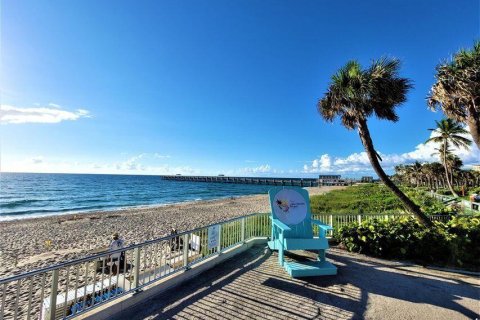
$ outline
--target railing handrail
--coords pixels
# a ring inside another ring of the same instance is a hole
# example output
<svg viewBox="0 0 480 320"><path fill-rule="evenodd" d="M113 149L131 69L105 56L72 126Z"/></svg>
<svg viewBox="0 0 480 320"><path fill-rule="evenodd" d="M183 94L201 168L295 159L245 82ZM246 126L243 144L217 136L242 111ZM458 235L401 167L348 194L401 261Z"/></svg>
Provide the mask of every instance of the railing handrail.
<svg viewBox="0 0 480 320"><path fill-rule="evenodd" d="M25 272L5 278L0 279L0 284L7 283L50 271L70 266L100 258L108 254L109 255L137 248L171 239L195 232L199 230L211 227L220 224L230 223L241 219L263 214L267 214L267 212L261 212L257 213L254 213L226 220L200 227L191 230L183 231L177 234L165 236L163 237L145 241L140 243L132 244L126 247L114 250L110 250L87 256L80 258L70 260L34 270Z"/></svg>
<svg viewBox="0 0 480 320"><path fill-rule="evenodd" d="M199 230L208 228L216 225L229 223L246 218L265 214L269 214L269 212L258 212L221 221L204 226L199 227L191 230L183 231L177 234L169 235L139 243L135 243L119 249L106 251L86 256L81 258L77 258L45 267L26 272L0 279L0 285L10 282L30 277L47 272L94 260L105 256L123 252L124 251L131 250L145 246L179 237L199 231ZM361 216L377 215L411 216L409 213L373 213L351 214L314 213L311 213L317 215L330 215L339 217L352 216L352 217ZM458 217L467 216L467 217L472 215L455 215ZM450 216L448 215L435 215L439 217Z"/></svg>

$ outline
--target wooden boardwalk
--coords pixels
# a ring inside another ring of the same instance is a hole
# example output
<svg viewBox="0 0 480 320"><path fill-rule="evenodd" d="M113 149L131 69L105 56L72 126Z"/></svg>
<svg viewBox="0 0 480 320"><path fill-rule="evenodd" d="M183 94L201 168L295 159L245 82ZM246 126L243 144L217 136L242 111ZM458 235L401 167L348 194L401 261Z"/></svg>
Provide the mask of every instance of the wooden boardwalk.
<svg viewBox="0 0 480 320"><path fill-rule="evenodd" d="M479 299L480 295L479 282L477 277L432 270L406 262L399 262L370 258L364 255L356 254L333 248L327 254L327 259L339 267L338 276L311 277L295 279L290 277L278 263L277 254L265 250L265 245L258 245L174 288L141 303L116 315L115 319L123 320L198 319L294 319L302 320L313 319L335 320L342 319L413 319L452 320L475 319L479 317L480 309ZM310 252L300 251L297 255L287 256L288 259L314 259Z"/></svg>

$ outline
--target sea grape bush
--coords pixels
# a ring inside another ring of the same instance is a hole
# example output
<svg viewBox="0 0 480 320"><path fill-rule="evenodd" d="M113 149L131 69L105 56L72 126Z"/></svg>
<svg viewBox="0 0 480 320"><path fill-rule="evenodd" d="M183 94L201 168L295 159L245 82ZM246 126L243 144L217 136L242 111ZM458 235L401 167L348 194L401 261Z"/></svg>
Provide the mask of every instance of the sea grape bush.
<svg viewBox="0 0 480 320"><path fill-rule="evenodd" d="M393 259L403 259L412 260L424 264L431 264L480 270L480 215L472 217L454 217L447 223L435 222L434 228L427 228L418 223L414 218L408 218L404 217L388 221L381 221L375 220L359 224L355 223L342 227L336 232L335 237L348 251L356 252L379 257Z"/></svg>

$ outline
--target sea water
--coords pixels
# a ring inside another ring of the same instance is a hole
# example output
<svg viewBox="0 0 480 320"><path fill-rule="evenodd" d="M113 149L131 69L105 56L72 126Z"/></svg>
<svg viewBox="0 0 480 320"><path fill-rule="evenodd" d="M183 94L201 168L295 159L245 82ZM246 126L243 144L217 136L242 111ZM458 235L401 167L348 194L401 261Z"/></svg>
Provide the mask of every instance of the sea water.
<svg viewBox="0 0 480 320"><path fill-rule="evenodd" d="M62 214L114 209L138 206L147 206L231 197L255 194L266 194L272 186L258 185L214 183L171 181L162 180L160 176L124 175L72 174L11 173L0 173L0 221Z"/></svg>

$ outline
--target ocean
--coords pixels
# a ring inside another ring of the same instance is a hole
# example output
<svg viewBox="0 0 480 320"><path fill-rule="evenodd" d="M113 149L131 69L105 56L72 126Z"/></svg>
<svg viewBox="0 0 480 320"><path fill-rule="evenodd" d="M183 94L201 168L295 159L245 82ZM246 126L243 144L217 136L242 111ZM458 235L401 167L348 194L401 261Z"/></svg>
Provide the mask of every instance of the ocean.
<svg viewBox="0 0 480 320"><path fill-rule="evenodd" d="M0 221L72 213L109 210L128 207L160 205L190 201L206 200L255 194L265 194L272 186L194 182L166 181L157 176L80 174L52 174L30 173L0 173Z"/></svg>

